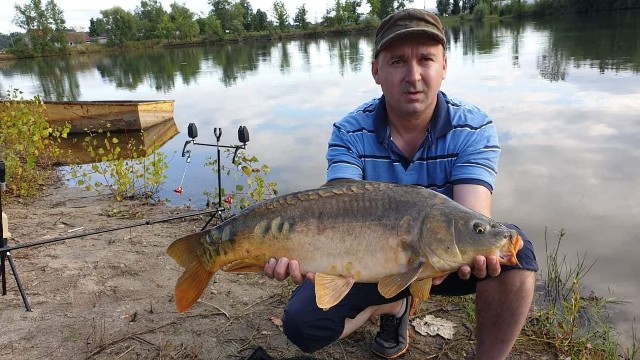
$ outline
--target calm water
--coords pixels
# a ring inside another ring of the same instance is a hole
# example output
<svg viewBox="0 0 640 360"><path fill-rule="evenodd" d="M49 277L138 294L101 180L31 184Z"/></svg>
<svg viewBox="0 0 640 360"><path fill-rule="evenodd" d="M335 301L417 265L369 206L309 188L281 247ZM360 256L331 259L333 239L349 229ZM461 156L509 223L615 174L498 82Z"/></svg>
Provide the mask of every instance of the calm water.
<svg viewBox="0 0 640 360"><path fill-rule="evenodd" d="M578 254L587 253L587 260L597 260L585 283L598 294L636 301L640 295L640 264L637 260L640 249L640 190L640 15L638 11L616 15L607 14L587 19L564 19L550 23L515 23L449 28L449 71L442 89L450 95L474 102L486 111L497 124L503 152L494 197L494 218L520 224L534 241L540 261L544 267L544 231L548 228L554 241L556 232L563 228L567 231L561 250L574 265ZM281 193L314 187L324 183L326 163L324 156L332 123L361 103L381 94L369 74L373 37L353 37L168 50L125 54L27 60L0 67L0 91L17 86L29 96L39 94L46 99L70 100L141 99L175 99L175 119L181 132L161 149L171 157L169 177L163 196L176 204L188 203L201 208L206 200L202 192L216 187L214 174L203 166L206 158L216 155L209 147L191 147L192 155L181 197L175 193L186 164L180 155L190 121L199 125L199 142L215 142L213 127L223 128L222 144L236 143L236 130L241 124L248 127L251 137L247 150L272 168L269 180L278 182ZM640 315L637 303L614 309L620 330L629 334L633 317Z"/></svg>

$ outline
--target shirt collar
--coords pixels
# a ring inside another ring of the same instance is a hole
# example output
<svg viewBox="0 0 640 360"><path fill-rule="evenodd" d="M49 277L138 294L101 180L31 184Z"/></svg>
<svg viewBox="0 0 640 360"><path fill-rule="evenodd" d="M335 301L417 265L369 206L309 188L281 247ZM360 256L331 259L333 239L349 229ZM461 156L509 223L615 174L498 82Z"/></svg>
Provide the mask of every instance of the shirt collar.
<svg viewBox="0 0 640 360"><path fill-rule="evenodd" d="M437 97L437 103L429 125L429 131L432 135L434 139L444 135L453 129L453 126L448 109L446 95L440 90ZM385 144L389 136L388 121L388 115L384 95L382 95L376 106L374 113L374 123L376 136L379 143Z"/></svg>

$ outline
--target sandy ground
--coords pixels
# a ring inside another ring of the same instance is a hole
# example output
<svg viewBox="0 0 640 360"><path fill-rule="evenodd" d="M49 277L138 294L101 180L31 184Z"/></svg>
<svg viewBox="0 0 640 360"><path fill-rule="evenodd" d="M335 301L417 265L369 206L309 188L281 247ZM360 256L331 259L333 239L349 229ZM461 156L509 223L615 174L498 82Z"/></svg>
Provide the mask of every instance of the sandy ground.
<svg viewBox="0 0 640 360"><path fill-rule="evenodd" d="M168 245L179 236L200 230L210 216L206 215L77 238L43 246L18 249L12 252L19 276L33 311L26 312L11 270L7 269L7 295L0 297L0 359L246 359L258 345L276 359L371 359L370 344L377 327L371 322L346 339L307 357L285 338L278 323L293 286L265 278L259 274L218 274L200 301L186 314L176 313L173 297L174 285L182 270L165 252ZM4 206L12 236L8 245L23 244L54 237L63 237L101 229L107 229L185 214L194 210L133 202L117 203L105 196L74 189L59 187L48 191L43 197L27 204L13 202ZM421 335L412 330L412 345L405 359L446 359L471 358L474 337L472 324L458 321L457 331L453 340ZM430 303L425 305L434 315L455 320L462 310L445 302ZM541 355L517 348L512 359L541 359Z"/></svg>

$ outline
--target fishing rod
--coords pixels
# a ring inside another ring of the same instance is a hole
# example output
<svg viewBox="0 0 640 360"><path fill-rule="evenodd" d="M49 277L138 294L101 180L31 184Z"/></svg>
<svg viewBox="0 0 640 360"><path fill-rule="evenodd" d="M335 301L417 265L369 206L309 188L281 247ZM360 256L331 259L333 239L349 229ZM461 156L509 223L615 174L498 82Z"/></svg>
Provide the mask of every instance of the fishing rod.
<svg viewBox="0 0 640 360"><path fill-rule="evenodd" d="M181 219L189 217L214 213L219 210L216 209L211 210L207 210L184 215L175 216L161 219L147 220L143 222L111 228L103 229L64 237L60 237L26 243L13 246L9 246L0 248L0 254L4 254L10 251L25 248L48 244L88 236L137 227L147 225L151 225L164 222Z"/></svg>

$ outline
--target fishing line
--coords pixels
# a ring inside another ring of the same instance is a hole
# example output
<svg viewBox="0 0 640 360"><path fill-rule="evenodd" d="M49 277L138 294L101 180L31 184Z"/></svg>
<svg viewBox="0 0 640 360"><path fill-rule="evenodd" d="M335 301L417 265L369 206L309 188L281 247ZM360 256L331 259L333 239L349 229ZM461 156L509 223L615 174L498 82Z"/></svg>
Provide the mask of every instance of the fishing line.
<svg viewBox="0 0 640 360"><path fill-rule="evenodd" d="M182 186L186 173L188 166L189 165L191 161L191 157L190 155L191 151L189 150L187 150L183 153L187 155L186 159L186 163L182 177L178 188L177 188L173 191L179 194L182 194L183 190Z"/></svg>

